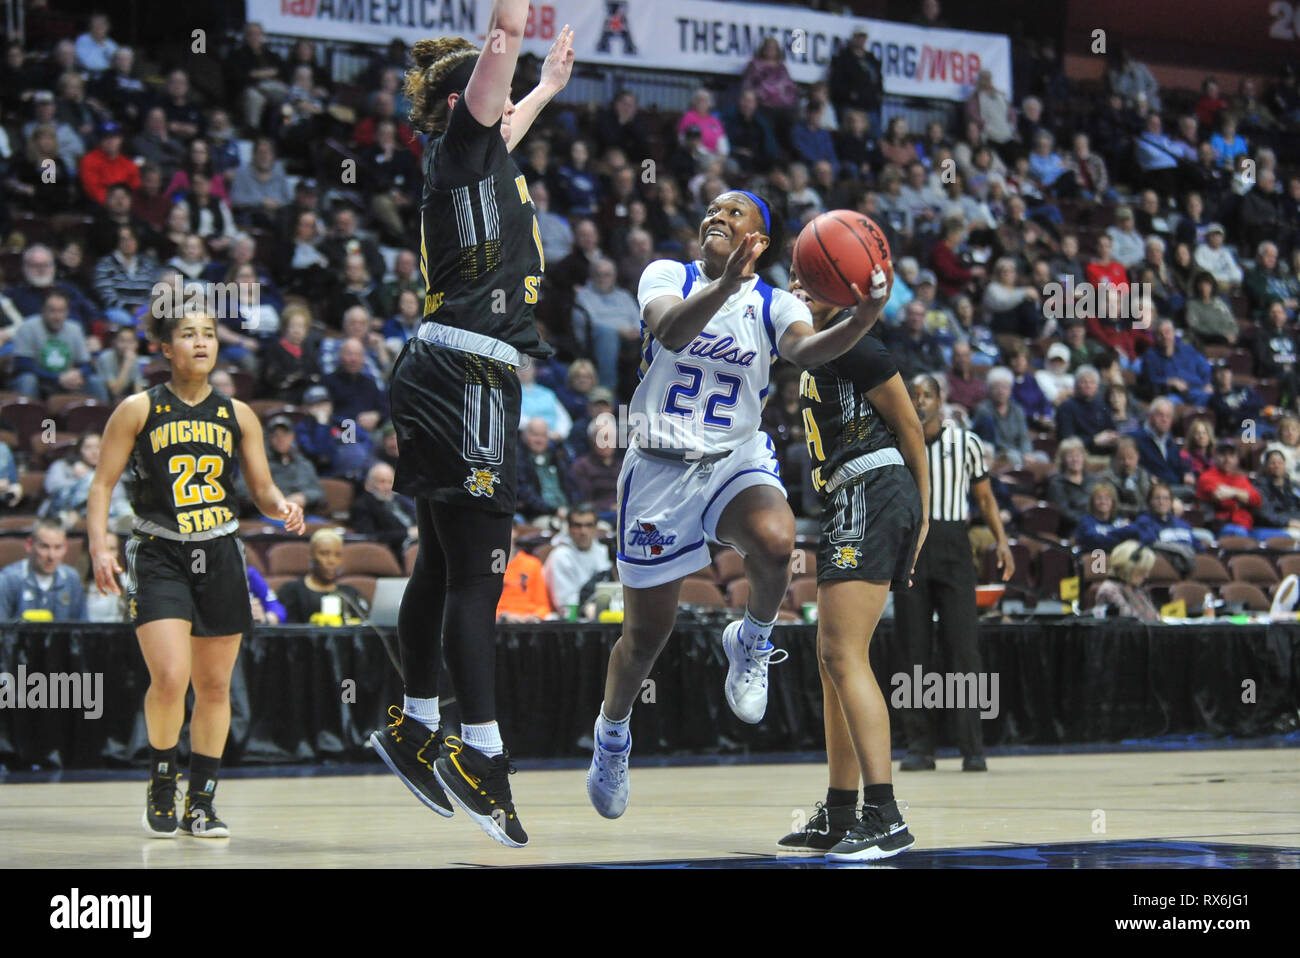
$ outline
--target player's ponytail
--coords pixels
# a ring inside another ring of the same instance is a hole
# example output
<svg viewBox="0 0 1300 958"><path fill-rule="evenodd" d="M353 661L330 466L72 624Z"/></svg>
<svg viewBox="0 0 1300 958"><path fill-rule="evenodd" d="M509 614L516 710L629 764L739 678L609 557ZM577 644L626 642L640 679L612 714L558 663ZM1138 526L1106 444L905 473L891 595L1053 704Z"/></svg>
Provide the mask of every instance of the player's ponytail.
<svg viewBox="0 0 1300 958"><path fill-rule="evenodd" d="M404 94L411 101L410 120L412 127L423 132L438 134L444 130L448 121L447 94L461 90L445 88L446 82L458 68L467 63L471 68L480 51L473 43L460 37L442 37L418 41L411 49L412 68L405 73Z"/></svg>

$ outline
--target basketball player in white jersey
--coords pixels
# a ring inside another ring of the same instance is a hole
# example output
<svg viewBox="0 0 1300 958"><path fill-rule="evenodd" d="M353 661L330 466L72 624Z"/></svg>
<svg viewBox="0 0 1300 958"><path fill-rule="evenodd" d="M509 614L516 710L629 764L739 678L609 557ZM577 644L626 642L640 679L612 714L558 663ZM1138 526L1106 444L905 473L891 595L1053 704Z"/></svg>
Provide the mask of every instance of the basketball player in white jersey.
<svg viewBox="0 0 1300 958"><path fill-rule="evenodd" d="M859 302L852 320L816 333L807 307L795 297L762 281L753 271L781 250L767 202L752 193L731 190L711 201L698 231L703 260L687 264L662 259L648 265L637 292L642 314L642 377L629 409L629 447L619 478L617 563L624 596L624 629L610 656L603 705L596 724L594 757L587 778L589 798L602 817L619 818L628 803L629 723L633 702L671 633L683 578L710 564L709 539L741 552L751 593L744 619L729 624L722 638L730 666L723 693L735 715L751 724L761 721L767 704L767 669L775 651L768 638L789 584L795 527L771 439L758 429L772 362L779 356L802 368L815 367L848 351L875 322L889 295L884 271L873 272L870 297L853 287Z"/></svg>

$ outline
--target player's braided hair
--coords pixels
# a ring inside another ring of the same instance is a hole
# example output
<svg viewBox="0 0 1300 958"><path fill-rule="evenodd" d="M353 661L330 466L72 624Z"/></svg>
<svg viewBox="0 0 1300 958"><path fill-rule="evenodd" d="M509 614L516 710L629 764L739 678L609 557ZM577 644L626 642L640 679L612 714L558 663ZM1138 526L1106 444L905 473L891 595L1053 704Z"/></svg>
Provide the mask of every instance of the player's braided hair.
<svg viewBox="0 0 1300 958"><path fill-rule="evenodd" d="M403 91L411 103L410 121L413 128L420 131L437 134L445 129L448 119L448 110L445 93L440 93L439 89L450 73L460 65L479 56L480 49L467 40L457 37L443 37L418 41L411 49L412 67L406 72Z"/></svg>

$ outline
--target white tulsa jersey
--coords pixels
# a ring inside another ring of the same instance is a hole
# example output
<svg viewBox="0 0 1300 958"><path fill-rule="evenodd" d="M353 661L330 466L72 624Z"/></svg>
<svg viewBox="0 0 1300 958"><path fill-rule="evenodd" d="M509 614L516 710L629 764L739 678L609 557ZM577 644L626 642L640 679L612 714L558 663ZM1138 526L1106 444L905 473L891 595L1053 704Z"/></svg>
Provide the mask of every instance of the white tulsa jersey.
<svg viewBox="0 0 1300 958"><path fill-rule="evenodd" d="M634 445L682 453L704 455L733 450L754 435L759 428L763 404L770 389L770 366L778 354L778 344L793 322L813 323L808 308L797 298L754 277L729 299L691 343L676 352L662 346L642 320L640 382L632 398L624 433ZM702 264L659 260L648 265L639 282L638 301L643 313L647 304L666 295L687 299L711 282L702 274Z"/></svg>

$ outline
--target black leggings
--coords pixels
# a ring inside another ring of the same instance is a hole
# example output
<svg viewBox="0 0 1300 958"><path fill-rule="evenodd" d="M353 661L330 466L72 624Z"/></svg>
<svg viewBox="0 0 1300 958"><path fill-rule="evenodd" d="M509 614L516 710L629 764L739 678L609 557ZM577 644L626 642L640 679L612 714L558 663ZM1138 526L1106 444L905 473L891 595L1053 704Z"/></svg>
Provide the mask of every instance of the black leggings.
<svg viewBox="0 0 1300 958"><path fill-rule="evenodd" d="M464 723L479 724L495 721L495 620L509 554L512 516L495 514L421 498L416 500L420 549L399 612L398 635L406 695L417 698L430 698L439 695L438 680L444 651Z"/></svg>

